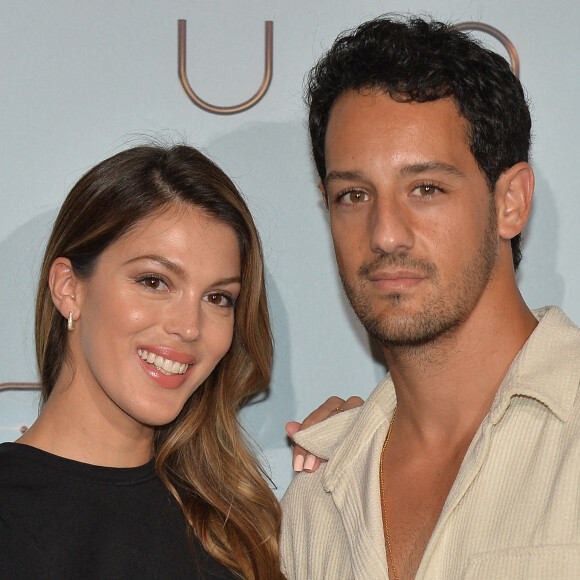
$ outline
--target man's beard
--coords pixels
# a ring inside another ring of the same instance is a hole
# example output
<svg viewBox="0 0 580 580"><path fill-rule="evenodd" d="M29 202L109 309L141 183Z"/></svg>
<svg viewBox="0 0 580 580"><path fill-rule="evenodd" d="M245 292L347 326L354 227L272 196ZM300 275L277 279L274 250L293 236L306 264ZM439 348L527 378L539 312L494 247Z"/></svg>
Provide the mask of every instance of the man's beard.
<svg viewBox="0 0 580 580"><path fill-rule="evenodd" d="M497 227L495 205L492 198L489 221L480 246L471 263L467 264L453 280L449 280L446 288L441 289L439 285L440 277L436 266L428 261L411 257L408 253L378 255L374 260L358 269L356 285L350 284L340 271L341 278L345 292L357 316L369 334L386 346L417 346L429 343L445 335L449 335L459 328L471 314L492 276L497 257ZM377 270L395 268L417 271L425 275L425 283L432 284L433 294L420 307L419 311L406 311L405 304L407 297L404 292L389 292L374 299L375 305L380 299L385 305L385 309L373 307L366 288L370 283L368 275Z"/></svg>

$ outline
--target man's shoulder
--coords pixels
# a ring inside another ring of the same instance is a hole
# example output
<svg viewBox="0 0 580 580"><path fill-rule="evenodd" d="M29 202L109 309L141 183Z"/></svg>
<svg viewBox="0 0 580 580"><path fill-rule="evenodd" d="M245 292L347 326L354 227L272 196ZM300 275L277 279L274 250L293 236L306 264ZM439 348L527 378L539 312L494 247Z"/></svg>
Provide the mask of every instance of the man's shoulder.
<svg viewBox="0 0 580 580"><path fill-rule="evenodd" d="M282 567L289 578L354 578L351 541L357 544L357 552L376 554L372 544L373 533L361 532L369 522L362 523L361 514L372 514L373 530L381 530L381 520L378 477L368 477L369 473L378 473L381 450L395 404L395 392L388 374L375 389L362 407L341 413L300 433L296 440L305 448L329 460L314 473L299 473L294 478L282 500L283 517L281 543ZM380 551L383 545L381 536Z"/></svg>
<svg viewBox="0 0 580 580"><path fill-rule="evenodd" d="M495 418L499 418L514 396L521 396L536 400L556 415L560 420L565 422L575 413L579 413L578 395L580 380L580 330L559 307L552 306L532 311L538 320L538 325L510 366L494 403L491 413Z"/></svg>
<svg viewBox="0 0 580 580"><path fill-rule="evenodd" d="M294 438L295 442L311 453L324 460L327 461L332 457L337 448L351 430L352 426L357 420L363 408L361 407L339 413L321 422L295 434Z"/></svg>
<svg viewBox="0 0 580 580"><path fill-rule="evenodd" d="M300 473L295 476L283 499L283 507L290 510L307 511L321 509L326 501L332 506L331 493L340 496L343 490L356 484L361 472L366 470L368 462L380 458L374 457L381 446L395 405L395 396L391 378L387 375L372 392L362 407L340 413L295 435L295 440L308 451L327 461L314 473Z"/></svg>
<svg viewBox="0 0 580 580"><path fill-rule="evenodd" d="M296 433L294 439L298 444L311 453L327 461L333 458L339 449L345 445L360 447L392 413L396 401L393 384L390 375L386 375L372 392L362 407L342 412L303 431Z"/></svg>
<svg viewBox="0 0 580 580"><path fill-rule="evenodd" d="M537 341L553 343L566 342L575 349L580 349L580 329L567 315L559 306L547 306L531 311L538 321L538 326L532 335Z"/></svg>
<svg viewBox="0 0 580 580"><path fill-rule="evenodd" d="M324 461L315 472L306 472L296 473L293 478L281 501L285 518L292 511L298 509L300 514L305 512L301 511L308 505L316 506L321 499L323 502L327 495L324 489L323 480L327 465Z"/></svg>
<svg viewBox="0 0 580 580"><path fill-rule="evenodd" d="M295 475L281 502L283 516L282 521L280 545L281 567L286 576L293 579L320 578L350 578L350 553L348 539L341 516L332 494L327 489L325 480L328 463L323 463L315 473L302 472Z"/></svg>

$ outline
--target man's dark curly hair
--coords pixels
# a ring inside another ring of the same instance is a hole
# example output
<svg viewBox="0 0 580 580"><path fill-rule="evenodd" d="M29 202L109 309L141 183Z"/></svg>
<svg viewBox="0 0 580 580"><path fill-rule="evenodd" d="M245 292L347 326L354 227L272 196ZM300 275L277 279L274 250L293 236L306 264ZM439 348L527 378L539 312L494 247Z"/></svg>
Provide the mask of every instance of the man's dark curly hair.
<svg viewBox="0 0 580 580"><path fill-rule="evenodd" d="M531 118L522 86L504 58L448 24L414 17L409 18L387 15L370 21L340 35L329 50L309 73L306 100L309 107L309 127L314 160L321 180L325 178L324 140L331 110L336 99L347 90L380 90L399 102L424 102L447 98L453 99L461 115L467 120L470 149L492 192L500 175L516 163L528 160L531 137ZM514 268L518 266L521 259L520 234L511 240Z"/></svg>

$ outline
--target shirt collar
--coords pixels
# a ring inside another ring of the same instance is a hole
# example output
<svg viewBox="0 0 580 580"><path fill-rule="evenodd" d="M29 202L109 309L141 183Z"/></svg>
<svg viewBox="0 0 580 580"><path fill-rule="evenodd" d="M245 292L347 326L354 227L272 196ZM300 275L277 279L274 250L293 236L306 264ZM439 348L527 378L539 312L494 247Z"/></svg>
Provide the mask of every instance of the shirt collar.
<svg viewBox="0 0 580 580"><path fill-rule="evenodd" d="M492 424L497 424L509 406L512 397L518 396L532 398L543 404L564 423L570 418L577 395L580 379L580 329L573 324L559 307L549 306L532 312L540 322L512 363L498 391L488 417Z"/></svg>

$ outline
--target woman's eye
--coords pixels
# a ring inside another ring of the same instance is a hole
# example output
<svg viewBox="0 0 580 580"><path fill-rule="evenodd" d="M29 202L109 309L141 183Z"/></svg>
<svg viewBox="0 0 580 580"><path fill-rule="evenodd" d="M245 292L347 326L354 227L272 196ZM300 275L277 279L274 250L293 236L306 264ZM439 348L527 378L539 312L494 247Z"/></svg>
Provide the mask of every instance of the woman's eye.
<svg viewBox="0 0 580 580"><path fill-rule="evenodd" d="M138 282L150 290L158 290L162 288L167 287L165 283L161 278L154 276L147 276L138 280Z"/></svg>
<svg viewBox="0 0 580 580"><path fill-rule="evenodd" d="M233 306L233 301L229 296L219 293L212 293L205 296L204 295L204 299L211 304L221 307L227 308Z"/></svg>

